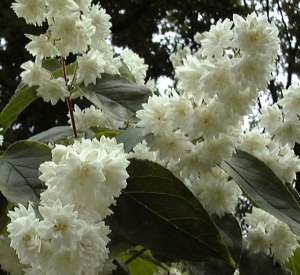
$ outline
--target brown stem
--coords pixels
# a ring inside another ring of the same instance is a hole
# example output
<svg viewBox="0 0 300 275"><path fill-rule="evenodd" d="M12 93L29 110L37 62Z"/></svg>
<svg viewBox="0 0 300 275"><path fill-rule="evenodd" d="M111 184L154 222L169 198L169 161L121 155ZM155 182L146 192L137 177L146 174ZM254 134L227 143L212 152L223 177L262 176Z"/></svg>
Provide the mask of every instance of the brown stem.
<svg viewBox="0 0 300 275"><path fill-rule="evenodd" d="M147 251L147 248L143 248L131 257L125 261L125 263L126 265L130 263L132 261L138 257L146 251Z"/></svg>
<svg viewBox="0 0 300 275"><path fill-rule="evenodd" d="M70 97L68 97L67 96L66 101L70 115L72 128L73 130L74 137L76 138L78 137L77 133L75 120L74 117L74 111L72 103ZM67 81L66 64L65 59L64 57L61 57L62 70L64 79L65 79L66 85L68 81ZM68 85L67 86L70 93L72 86Z"/></svg>

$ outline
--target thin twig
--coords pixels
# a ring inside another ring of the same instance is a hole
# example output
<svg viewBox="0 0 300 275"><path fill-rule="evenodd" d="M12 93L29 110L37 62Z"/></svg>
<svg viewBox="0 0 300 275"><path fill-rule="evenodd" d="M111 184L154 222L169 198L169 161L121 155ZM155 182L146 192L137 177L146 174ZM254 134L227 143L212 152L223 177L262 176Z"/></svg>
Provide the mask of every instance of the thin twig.
<svg viewBox="0 0 300 275"><path fill-rule="evenodd" d="M131 257L125 261L125 263L126 265L130 263L132 261L138 257L146 251L147 251L147 248L143 248Z"/></svg>
<svg viewBox="0 0 300 275"><path fill-rule="evenodd" d="M70 97L68 97L67 96L66 101L70 115L72 128L73 130L74 137L77 138L78 135L77 134L76 125L74 117L74 112L72 103ZM65 57L61 57L62 70L64 79L65 79L66 84L68 83L66 69ZM68 85L67 86L69 91L71 90L72 86Z"/></svg>

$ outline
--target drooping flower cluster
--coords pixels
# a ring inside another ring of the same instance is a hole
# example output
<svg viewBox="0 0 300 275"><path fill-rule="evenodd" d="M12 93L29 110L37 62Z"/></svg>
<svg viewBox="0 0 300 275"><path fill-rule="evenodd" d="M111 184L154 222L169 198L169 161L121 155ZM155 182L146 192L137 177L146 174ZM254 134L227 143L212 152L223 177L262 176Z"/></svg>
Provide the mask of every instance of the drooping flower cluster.
<svg viewBox="0 0 300 275"><path fill-rule="evenodd" d="M251 249L255 253L262 252L272 256L274 263L277 262L283 264L294 254L295 249L299 247L299 242L298 244L299 237L292 232L288 226L288 225L280 221L273 216L266 212L258 208L254 208L251 214L246 214L245 221L249 228L246 237L246 244L247 248Z"/></svg>
<svg viewBox="0 0 300 275"><path fill-rule="evenodd" d="M178 82L177 87L177 92L173 91L172 96L153 96L143 105L143 109L137 112L137 116L140 120L137 126L141 127L145 135L150 133L156 137L152 140L148 140L148 145L152 151L157 152L157 161L164 161L166 167L183 180L196 195L210 213L216 213L220 216L233 211L241 192L234 182L224 175L220 178L214 167L224 159L229 159L241 141L242 125L244 116L251 113L251 109L256 103L259 90L267 88L267 82L272 78L271 74L274 70L273 63L276 57L278 45L278 29L268 23L266 16L258 16L253 12L245 19L237 15L233 16L233 21L227 20L219 21L207 32L195 35L195 41L200 44L199 50L194 53L179 46L179 53L171 56ZM227 200L228 206L225 206Z"/></svg>
<svg viewBox="0 0 300 275"><path fill-rule="evenodd" d="M126 180L128 176L126 169L129 163L123 149L123 145L118 145L115 140L102 137L99 141L95 139L89 140L75 141L73 145L66 146L58 145L52 150L52 161L43 163L40 167L41 174L40 179L45 182L46 189L41 195L41 202L38 208L41 218L39 218L31 205L27 209L21 204L8 214L12 221L8 226L9 236L11 240L11 245L16 251L21 263L29 266L24 274L97 274L102 271L108 257L109 251L106 245L110 241L107 235L111 232L102 219L112 213L108 208L120 194L121 190L126 186Z"/></svg>

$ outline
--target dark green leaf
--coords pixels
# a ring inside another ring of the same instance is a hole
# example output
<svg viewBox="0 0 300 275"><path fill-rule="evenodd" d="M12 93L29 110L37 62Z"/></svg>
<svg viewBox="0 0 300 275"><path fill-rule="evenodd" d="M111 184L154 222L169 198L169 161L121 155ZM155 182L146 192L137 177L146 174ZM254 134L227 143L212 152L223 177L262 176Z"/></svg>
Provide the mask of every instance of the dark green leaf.
<svg viewBox="0 0 300 275"><path fill-rule="evenodd" d="M28 201L32 201L36 205L38 205L40 192L42 191L43 187L42 182L38 179L39 173L38 168L40 164L51 159L51 151L49 147L41 143L30 141L20 141L11 145L0 158L0 190L8 200L14 203L20 203L27 206Z"/></svg>
<svg viewBox="0 0 300 275"><path fill-rule="evenodd" d="M294 253L293 257L291 257L287 263L285 265L292 273L294 275L300 275L300 248L298 248Z"/></svg>
<svg viewBox="0 0 300 275"><path fill-rule="evenodd" d="M196 263L186 262L185 265L189 271L190 275L215 275L219 274L226 275L231 275L234 273L235 269L234 267L223 261L212 261L214 262L210 262Z"/></svg>
<svg viewBox="0 0 300 275"><path fill-rule="evenodd" d="M11 99L6 106L2 111L0 114L0 125L3 129L2 134L8 129L17 118L22 111L31 103L38 98L36 95L35 88L33 87L28 87L24 89L15 94L15 96L11 98Z"/></svg>
<svg viewBox="0 0 300 275"><path fill-rule="evenodd" d="M180 259L193 262L206 261L220 259L228 262L234 266L234 261L230 256L229 252L218 230L208 214L199 202L180 180L173 175L170 171L155 163L148 161L138 160L132 159L128 168L128 172L130 176L127 182L128 184L122 195L118 198L116 206L112 207L114 214L108 217L106 221L112 230L122 235L131 241L162 255L165 255L176 260Z"/></svg>
<svg viewBox="0 0 300 275"><path fill-rule="evenodd" d="M56 127L50 128L49 130L42 132L36 135L29 138L29 140L43 142L53 142L58 140L67 138L68 137L73 135L73 131L70 126L58 126Z"/></svg>
<svg viewBox="0 0 300 275"><path fill-rule="evenodd" d="M5 197L3 196L1 192L0 193L0 235L2 234L5 229L7 223L9 219L7 215L7 208L9 203Z"/></svg>
<svg viewBox="0 0 300 275"><path fill-rule="evenodd" d="M285 269L287 268L282 267L278 264L273 264L273 259L269 256L263 253L254 253L246 250L242 252L242 254L239 266L240 275L270 275L268 274L277 275L286 275L290 274L289 270Z"/></svg>
<svg viewBox="0 0 300 275"><path fill-rule="evenodd" d="M236 154L229 160L223 161L221 164L221 168L225 170L237 183L249 198L259 207L263 209L289 225L295 233L300 234L300 207L297 201L288 189L266 164L255 157L243 151L237 150Z"/></svg>
<svg viewBox="0 0 300 275"><path fill-rule="evenodd" d="M145 139L149 140L152 137L149 135L145 136L143 133L141 128L138 128L130 126L115 137L118 143L124 143L124 148L125 152L130 152L133 147Z"/></svg>
<svg viewBox="0 0 300 275"><path fill-rule="evenodd" d="M95 106L108 112L120 118L127 120L134 121L136 120L135 113L142 108L141 105L146 102L151 93L146 87L135 84L124 78L118 75L108 75L104 74L101 79L97 79L96 85L92 84L81 88L86 98L92 102Z"/></svg>
<svg viewBox="0 0 300 275"><path fill-rule="evenodd" d="M241 228L237 220L234 216L230 214L226 214L224 217L220 218L216 215L213 215L212 218L218 228L220 233L228 248L232 257L235 261L235 262L239 262L240 256L241 256L242 246L242 235Z"/></svg>

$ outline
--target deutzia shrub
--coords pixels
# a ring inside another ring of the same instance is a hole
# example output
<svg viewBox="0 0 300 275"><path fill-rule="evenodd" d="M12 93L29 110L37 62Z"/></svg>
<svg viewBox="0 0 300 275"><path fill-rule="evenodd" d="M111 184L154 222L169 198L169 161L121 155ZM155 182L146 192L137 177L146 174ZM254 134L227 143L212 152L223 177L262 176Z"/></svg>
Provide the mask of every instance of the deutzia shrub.
<svg viewBox="0 0 300 275"><path fill-rule="evenodd" d="M299 102L299 88L296 84L283 91L284 97L275 104L262 110L258 127L245 131L243 127L244 117L251 114L260 92L266 90L273 73L278 47L278 29L268 22L266 15L249 14L245 19L237 15L212 25L209 31L195 34L194 38L199 47L195 51L180 44L170 57L175 73L176 85L169 94L154 93L154 81L146 78L148 66L140 56L128 49L116 55L107 39L111 28L110 17L100 4L92 5L90 0L46 0L40 1L18 0L11 6L18 17L24 18L27 23L37 25L47 24L49 30L38 36L26 35L30 42L25 46L35 59L22 64L21 83L13 99L0 114L1 133L0 143L5 149L0 157L0 190L3 196L0 221L0 264L2 269L13 274L52 275L115 274L140 274L141 269L146 275L163 274L196 274L201 273L220 274L220 270L227 274L249 274L249 267L261 263L261 272L283 274L285 266L294 272L299 251L300 217L299 196L293 186L296 175L300 170L300 161L292 149L300 141ZM69 123L66 127L55 127L23 141L19 141L7 146L3 142L3 135L27 105L38 97L54 105L60 100L67 103ZM249 198L256 206L242 219L238 218L239 200ZM77 100L73 108L73 99Z"/></svg>

